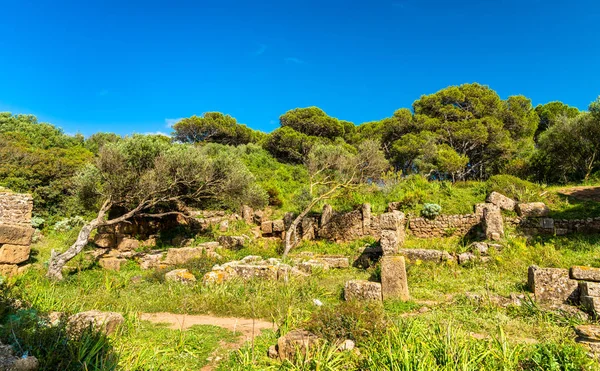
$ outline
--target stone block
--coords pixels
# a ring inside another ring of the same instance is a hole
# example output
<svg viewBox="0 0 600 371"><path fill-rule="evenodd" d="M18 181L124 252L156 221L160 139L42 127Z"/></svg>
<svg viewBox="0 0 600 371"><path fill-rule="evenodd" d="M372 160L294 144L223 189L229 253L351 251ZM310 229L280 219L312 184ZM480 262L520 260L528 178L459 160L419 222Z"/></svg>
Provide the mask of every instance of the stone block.
<svg viewBox="0 0 600 371"><path fill-rule="evenodd" d="M380 283L363 280L351 280L346 282L344 290L344 296L345 300L369 300L382 301L382 288Z"/></svg>
<svg viewBox="0 0 600 371"><path fill-rule="evenodd" d="M516 203L514 200L504 195L494 191L490 193L486 199L486 202L493 204L499 207L500 209L505 210L513 211L515 209Z"/></svg>
<svg viewBox="0 0 600 371"><path fill-rule="evenodd" d="M302 238L304 240L314 240L316 236L315 230L316 231L317 222L315 218L309 217L304 217L301 222Z"/></svg>
<svg viewBox="0 0 600 371"><path fill-rule="evenodd" d="M398 248L402 245L404 241L399 231L387 230L382 230L381 233L380 243L383 255L393 255L398 253Z"/></svg>
<svg viewBox="0 0 600 371"><path fill-rule="evenodd" d="M126 264L127 260L126 259L111 257L107 257L105 258L101 258L98 262L101 267L107 270L110 270L119 271L124 264Z"/></svg>
<svg viewBox="0 0 600 371"><path fill-rule="evenodd" d="M145 270L153 268L159 268L163 264L164 252L157 252L159 253L147 254L143 256L139 259L140 268Z"/></svg>
<svg viewBox="0 0 600 371"><path fill-rule="evenodd" d="M543 229L554 231L554 219L550 218L541 218L540 221L540 227Z"/></svg>
<svg viewBox="0 0 600 371"><path fill-rule="evenodd" d="M371 205L368 203L364 203L361 208L363 221L363 234L367 236L370 232L371 226L371 217L372 219L371 210Z"/></svg>
<svg viewBox="0 0 600 371"><path fill-rule="evenodd" d="M103 312L96 310L92 310L90 311L77 313L69 318L67 322L67 328L70 334L76 334L90 327L90 326L97 330L109 335L115 332L119 326L123 324L125 320L121 314L114 312Z"/></svg>
<svg viewBox="0 0 600 371"><path fill-rule="evenodd" d="M323 207L321 218L321 227L327 225L330 221L333 215L333 209L331 205L326 203Z"/></svg>
<svg viewBox="0 0 600 371"><path fill-rule="evenodd" d="M116 237L114 233L99 233L95 235L94 240L93 240L95 245L101 248L112 248L116 247Z"/></svg>
<svg viewBox="0 0 600 371"><path fill-rule="evenodd" d="M5 244L0 246L0 264L16 264L24 262L29 259L30 251L30 246L13 245L9 244Z"/></svg>
<svg viewBox="0 0 600 371"><path fill-rule="evenodd" d="M348 257L342 256L317 256L315 259L324 263L330 268L335 268L339 269L348 268L349 266L349 261Z"/></svg>
<svg viewBox="0 0 600 371"><path fill-rule="evenodd" d="M275 220L273 221L273 225L272 227L273 233L277 233L284 232L285 230L285 224L284 220L280 220Z"/></svg>
<svg viewBox="0 0 600 371"><path fill-rule="evenodd" d="M583 266L573 266L570 270L570 276L572 279L590 281L596 282L600 282L600 268L596 268Z"/></svg>
<svg viewBox="0 0 600 371"><path fill-rule="evenodd" d="M494 205L490 205L483 209L483 225L486 236L486 238L490 240L497 241L504 237L503 218L499 207Z"/></svg>
<svg viewBox="0 0 600 371"><path fill-rule="evenodd" d="M271 221L265 221L261 223L261 232L264 234L272 234L273 232L273 222Z"/></svg>
<svg viewBox="0 0 600 371"><path fill-rule="evenodd" d="M123 237L121 238L120 238L117 245L117 249L121 251L129 251L139 249L140 245L140 241L136 239L128 237Z"/></svg>
<svg viewBox="0 0 600 371"><path fill-rule="evenodd" d="M398 299L404 301L406 301L410 299L408 287L406 269L405 264L405 260L403 256L385 256L381 258L381 286L382 296L384 300L391 299Z"/></svg>
<svg viewBox="0 0 600 371"><path fill-rule="evenodd" d="M540 268L536 266L530 266L528 270L528 286L535 296L536 301L543 303L556 303L575 302L579 296L578 283L577 281L569 278L569 272L567 269L555 268Z"/></svg>
<svg viewBox="0 0 600 371"><path fill-rule="evenodd" d="M277 341L277 349L280 360L285 361L283 360L293 361L297 356L306 357L308 352L314 347L318 345L320 341L320 338L305 330L299 329L288 332L286 335L280 337Z"/></svg>
<svg viewBox="0 0 600 371"><path fill-rule="evenodd" d="M246 238L242 236L219 236L218 240L219 244L223 246L224 248L232 250L238 250L244 247L244 245Z"/></svg>
<svg viewBox="0 0 600 371"><path fill-rule="evenodd" d="M519 217L545 217L549 215L550 211L548 207L542 202L533 202L531 203L518 203L515 209Z"/></svg>
<svg viewBox="0 0 600 371"><path fill-rule="evenodd" d="M438 250L426 249L399 249L398 253L404 256L407 260L410 263L418 260L427 262L431 262L440 263L446 261L453 261L454 257L447 252Z"/></svg>
<svg viewBox="0 0 600 371"><path fill-rule="evenodd" d="M600 326L596 325L579 325L574 328L576 335L582 338L588 339L594 341L600 341Z"/></svg>
<svg viewBox="0 0 600 371"><path fill-rule="evenodd" d="M18 266L14 264L0 264L0 276L6 277L10 277L14 276L18 274Z"/></svg>
<svg viewBox="0 0 600 371"><path fill-rule="evenodd" d="M580 301L581 307L589 313L591 313L594 318L598 318L598 314L600 314L600 297L585 296L581 296Z"/></svg>
<svg viewBox="0 0 600 371"><path fill-rule="evenodd" d="M600 283L596 282L587 282L583 281L585 282L579 282L580 297L581 296L589 296L600 297Z"/></svg>
<svg viewBox="0 0 600 371"><path fill-rule="evenodd" d="M33 228L29 226L10 224L0 224L0 244L26 245L30 245L34 230Z"/></svg>
<svg viewBox="0 0 600 371"><path fill-rule="evenodd" d="M392 211L392 212L381 214L379 217L379 226L381 230L393 230L404 229L405 219L404 214L398 211Z"/></svg>
<svg viewBox="0 0 600 371"><path fill-rule="evenodd" d="M248 224L253 224L254 218L253 219L254 214L254 210L250 207L246 205L243 205L241 208L241 216L244 221Z"/></svg>
<svg viewBox="0 0 600 371"><path fill-rule="evenodd" d="M210 256L215 253L208 250L203 247L184 247L182 248L171 248L167 250L167 254L166 256L165 263L171 265L184 264L188 262L193 259L197 259L206 256Z"/></svg>

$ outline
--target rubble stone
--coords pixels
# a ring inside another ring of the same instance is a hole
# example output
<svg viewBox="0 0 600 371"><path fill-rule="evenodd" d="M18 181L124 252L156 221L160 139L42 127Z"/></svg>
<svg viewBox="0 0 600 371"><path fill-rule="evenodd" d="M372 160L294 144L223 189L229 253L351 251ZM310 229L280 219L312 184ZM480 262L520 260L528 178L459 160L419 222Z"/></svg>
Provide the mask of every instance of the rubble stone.
<svg viewBox="0 0 600 371"><path fill-rule="evenodd" d="M382 288L380 283L363 280L351 280L346 282L344 292L344 296L345 300L371 300L382 301Z"/></svg>
<svg viewBox="0 0 600 371"><path fill-rule="evenodd" d="M533 202L531 203L521 203L517 204L515 209L519 217L544 217L548 216L550 211L548 207L542 202Z"/></svg>
<svg viewBox="0 0 600 371"><path fill-rule="evenodd" d="M120 271L121 267L125 264L127 263L127 259L111 257L107 257L105 258L101 258L98 262L101 267L107 270L109 270Z"/></svg>
<svg viewBox="0 0 600 371"><path fill-rule="evenodd" d="M454 261L454 257L445 251L425 249L399 249L398 253L404 256L409 263L419 260L427 262L433 262L440 263L446 261Z"/></svg>
<svg viewBox="0 0 600 371"><path fill-rule="evenodd" d="M294 330L279 338L277 342L277 349L280 360L286 360L293 361L297 355L304 356L315 346L321 341L319 337L305 330Z"/></svg>
<svg viewBox="0 0 600 371"><path fill-rule="evenodd" d="M103 312L96 310L90 310L92 311L81 312L71 316L67 322L67 327L70 333L76 334L91 326L96 330L109 335L115 332L118 327L124 323L124 318L121 314L114 312Z"/></svg>

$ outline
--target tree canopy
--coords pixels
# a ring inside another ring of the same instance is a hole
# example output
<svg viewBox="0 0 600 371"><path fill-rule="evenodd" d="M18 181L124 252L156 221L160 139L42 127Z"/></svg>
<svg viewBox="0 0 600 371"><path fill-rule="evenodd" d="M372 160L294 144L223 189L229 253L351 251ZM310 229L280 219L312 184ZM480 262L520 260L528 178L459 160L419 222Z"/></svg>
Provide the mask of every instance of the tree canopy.
<svg viewBox="0 0 600 371"><path fill-rule="evenodd" d="M218 112L208 112L199 117L194 116L180 120L173 127L173 138L177 141L183 143L189 143L212 142L230 145L240 145L258 141L263 137L262 133L253 130L242 124L239 124L235 118Z"/></svg>

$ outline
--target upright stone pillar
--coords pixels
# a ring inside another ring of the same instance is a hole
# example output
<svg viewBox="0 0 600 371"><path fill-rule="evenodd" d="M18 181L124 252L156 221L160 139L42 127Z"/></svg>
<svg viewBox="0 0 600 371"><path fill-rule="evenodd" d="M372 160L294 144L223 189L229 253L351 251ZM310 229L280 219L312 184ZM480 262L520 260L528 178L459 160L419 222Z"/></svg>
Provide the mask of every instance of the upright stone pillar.
<svg viewBox="0 0 600 371"><path fill-rule="evenodd" d="M331 219L333 215L333 209L331 205L326 203L323 207L321 218L321 228L330 222Z"/></svg>
<svg viewBox="0 0 600 371"><path fill-rule="evenodd" d="M368 203L364 203L361 209L362 213L363 227L363 235L366 235L365 236L370 234L371 224L371 205Z"/></svg>
<svg viewBox="0 0 600 371"><path fill-rule="evenodd" d="M380 215L380 222L381 236L380 243L384 256L397 254L399 248L403 245L405 237L405 227L406 219L404 214L398 211L392 211L394 212L385 213Z"/></svg>
<svg viewBox="0 0 600 371"><path fill-rule="evenodd" d="M497 241L501 240L504 236L503 220L500 208L497 206L492 204L488 204L488 206L483 209L483 224L486 236L486 238L490 240Z"/></svg>
<svg viewBox="0 0 600 371"><path fill-rule="evenodd" d="M395 299L405 301L409 300L410 298L408 287L404 256L384 256L381 260L381 282L382 296L384 300L391 299Z"/></svg>

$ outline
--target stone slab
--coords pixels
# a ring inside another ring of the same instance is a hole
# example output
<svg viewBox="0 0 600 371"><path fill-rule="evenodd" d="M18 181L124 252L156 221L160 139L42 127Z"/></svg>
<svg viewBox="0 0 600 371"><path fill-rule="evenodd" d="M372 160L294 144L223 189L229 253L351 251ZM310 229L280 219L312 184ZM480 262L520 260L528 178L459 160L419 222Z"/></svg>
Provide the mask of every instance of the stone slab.
<svg viewBox="0 0 600 371"><path fill-rule="evenodd" d="M18 264L26 261L29 259L30 251L30 246L14 245L9 244L0 245L0 264Z"/></svg>
<svg viewBox="0 0 600 371"><path fill-rule="evenodd" d="M30 245L34 230L32 227L28 226L9 224L0 224L0 244L26 245Z"/></svg>
<svg viewBox="0 0 600 371"><path fill-rule="evenodd" d="M600 282L600 268L587 267L583 266L573 266L570 270L570 276L572 279L590 281L596 282Z"/></svg>
<svg viewBox="0 0 600 371"><path fill-rule="evenodd" d="M381 258L381 286L382 296L384 300L391 299L398 299L404 301L410 300L405 263L405 260L403 256L385 256Z"/></svg>
<svg viewBox="0 0 600 371"><path fill-rule="evenodd" d="M537 301L543 303L555 303L576 302L579 295L578 285L577 281L569 278L569 270L560 268L540 268L536 266L530 266L528 270L528 286L534 294Z"/></svg>
<svg viewBox="0 0 600 371"><path fill-rule="evenodd" d="M351 280L346 282L344 290L344 296L345 300L369 300L382 301L382 291L381 284L376 282L372 282L364 280Z"/></svg>

